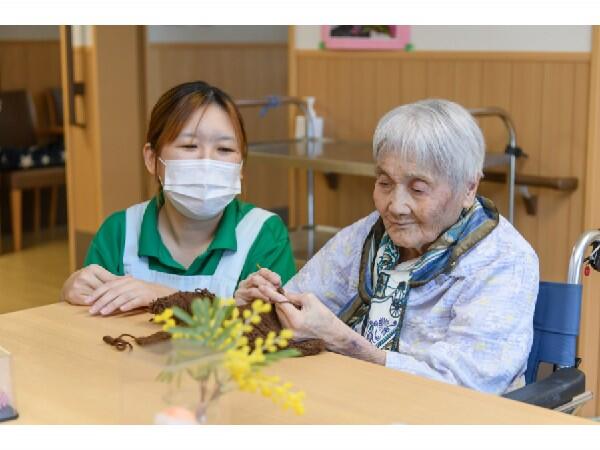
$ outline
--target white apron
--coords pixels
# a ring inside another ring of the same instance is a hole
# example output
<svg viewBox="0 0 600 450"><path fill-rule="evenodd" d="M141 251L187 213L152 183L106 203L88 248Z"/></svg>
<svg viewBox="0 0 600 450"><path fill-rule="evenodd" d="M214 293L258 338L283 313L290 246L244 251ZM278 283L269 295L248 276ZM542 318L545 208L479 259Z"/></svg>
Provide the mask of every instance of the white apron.
<svg viewBox="0 0 600 450"><path fill-rule="evenodd" d="M145 281L165 285L181 291L193 291L197 289L208 289L219 297L228 298L232 297L248 254L265 221L275 214L255 207L246 214L238 224L235 230L237 245L237 251L225 250L213 275L178 275L157 271L150 269L147 257L138 255L139 240L142 220L149 201L130 206L126 211L126 232L124 253L123 257L124 273Z"/></svg>

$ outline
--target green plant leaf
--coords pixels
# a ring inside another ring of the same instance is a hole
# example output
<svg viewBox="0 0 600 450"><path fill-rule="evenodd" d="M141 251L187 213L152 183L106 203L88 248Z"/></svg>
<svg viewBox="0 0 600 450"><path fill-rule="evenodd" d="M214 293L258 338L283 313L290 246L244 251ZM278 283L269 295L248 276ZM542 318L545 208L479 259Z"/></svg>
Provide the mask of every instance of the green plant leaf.
<svg viewBox="0 0 600 450"><path fill-rule="evenodd" d="M193 379L197 381L207 380L213 369L213 364L209 364L207 365L200 365L194 368L186 369L187 374Z"/></svg>
<svg viewBox="0 0 600 450"><path fill-rule="evenodd" d="M173 379L173 373L165 371L163 371L159 373L156 379L156 380L161 382L170 383Z"/></svg>
<svg viewBox="0 0 600 450"><path fill-rule="evenodd" d="M185 335L191 334L195 332L195 328L184 327L180 326L174 326L176 327L169 328L168 332L172 334L179 333L181 333Z"/></svg>
<svg viewBox="0 0 600 450"><path fill-rule="evenodd" d="M173 307L173 312L174 316L189 326L193 326L195 325L195 321L193 319L187 312L180 308L176 306Z"/></svg>
<svg viewBox="0 0 600 450"><path fill-rule="evenodd" d="M297 349L286 348L288 349L283 349L276 352L270 353L265 353L265 362L269 364L280 360L292 357L296 357L301 355L301 351L300 353Z"/></svg>
<svg viewBox="0 0 600 450"><path fill-rule="evenodd" d="M198 323L206 323L210 315L210 301L207 299L202 299L198 298L193 301L191 307L193 315L196 316Z"/></svg>
<svg viewBox="0 0 600 450"><path fill-rule="evenodd" d="M231 337L230 332L230 327L227 328L224 328L224 330L222 334L215 340L210 345L216 349L228 338ZM232 341L231 345L230 345L225 348L221 350L225 351L233 347L236 343L234 339L232 339Z"/></svg>
<svg viewBox="0 0 600 450"><path fill-rule="evenodd" d="M217 329L221 327L222 323L226 318L230 317L234 306L221 306L219 307L215 307L216 312L213 319L214 322L211 328L211 339Z"/></svg>
<svg viewBox="0 0 600 450"><path fill-rule="evenodd" d="M242 323L242 319L238 318L232 321L229 325L225 326L223 326L224 332L231 334L232 329L237 325L241 323ZM243 331L240 336L244 334Z"/></svg>

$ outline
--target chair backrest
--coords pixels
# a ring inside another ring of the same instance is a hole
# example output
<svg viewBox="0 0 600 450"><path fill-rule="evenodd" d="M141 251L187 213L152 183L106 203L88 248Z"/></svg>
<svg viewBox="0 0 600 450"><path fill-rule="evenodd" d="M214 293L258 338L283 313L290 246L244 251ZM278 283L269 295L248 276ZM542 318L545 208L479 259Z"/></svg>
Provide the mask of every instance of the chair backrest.
<svg viewBox="0 0 600 450"><path fill-rule="evenodd" d="M36 120L33 102L28 91L24 90L15 90L13 91L4 91L0 92L0 147L5 147L22 148L31 146L37 144L37 137L35 131L35 124Z"/></svg>
<svg viewBox="0 0 600 450"><path fill-rule="evenodd" d="M527 370L525 375L527 384L536 381L539 364L543 362L565 367L574 367L576 362L576 343L579 332L582 295L582 285L550 282L540 282L539 291L534 314L534 336L532 348L528 360Z"/></svg>
<svg viewBox="0 0 600 450"><path fill-rule="evenodd" d="M63 127L63 113L62 92L61 88L56 87L48 89L46 96L50 118L50 123L52 126Z"/></svg>

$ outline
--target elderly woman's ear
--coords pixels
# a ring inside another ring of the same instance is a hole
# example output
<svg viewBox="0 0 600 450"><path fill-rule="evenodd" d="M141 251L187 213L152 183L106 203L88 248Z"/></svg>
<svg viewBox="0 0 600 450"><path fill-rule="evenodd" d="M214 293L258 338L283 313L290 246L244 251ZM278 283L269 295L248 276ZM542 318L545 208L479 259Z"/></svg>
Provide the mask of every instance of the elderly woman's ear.
<svg viewBox="0 0 600 450"><path fill-rule="evenodd" d="M467 190L464 195L464 200L462 206L466 209L470 208L473 204L475 200L480 180L480 178L473 182L469 182L467 186Z"/></svg>

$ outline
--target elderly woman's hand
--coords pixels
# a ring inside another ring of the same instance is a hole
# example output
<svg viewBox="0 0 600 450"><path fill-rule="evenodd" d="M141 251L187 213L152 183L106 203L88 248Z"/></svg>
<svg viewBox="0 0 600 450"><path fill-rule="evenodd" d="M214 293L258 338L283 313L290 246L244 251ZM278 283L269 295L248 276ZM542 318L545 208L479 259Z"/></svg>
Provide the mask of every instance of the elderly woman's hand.
<svg viewBox="0 0 600 450"><path fill-rule="evenodd" d="M281 287L281 277L276 273L265 268L260 268L260 270L253 273L240 283L237 290L234 295L237 305L242 305L251 302L256 299L269 300L260 290L261 287L268 287L274 290L276 290Z"/></svg>
<svg viewBox="0 0 600 450"><path fill-rule="evenodd" d="M294 338L298 340L314 338L321 339L325 342L328 347L333 346L337 339L343 335L345 324L338 319L317 297L310 293L300 294L286 293L285 296L277 292L269 291L269 296L274 302L278 316L284 327L294 331Z"/></svg>
<svg viewBox="0 0 600 450"><path fill-rule="evenodd" d="M359 334L355 332L344 323L334 314L314 295L310 293L298 294L287 292L283 295L270 287L264 286L259 288L265 299L275 303L276 312L283 326L290 329L294 332L294 340L317 338L323 340L327 349L345 355L384 365L386 360L386 352L376 347Z"/></svg>

